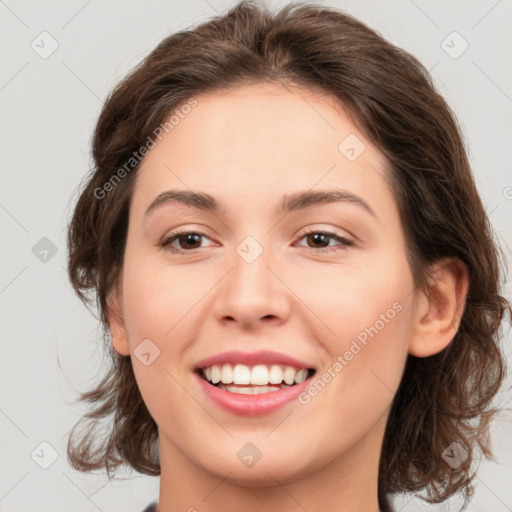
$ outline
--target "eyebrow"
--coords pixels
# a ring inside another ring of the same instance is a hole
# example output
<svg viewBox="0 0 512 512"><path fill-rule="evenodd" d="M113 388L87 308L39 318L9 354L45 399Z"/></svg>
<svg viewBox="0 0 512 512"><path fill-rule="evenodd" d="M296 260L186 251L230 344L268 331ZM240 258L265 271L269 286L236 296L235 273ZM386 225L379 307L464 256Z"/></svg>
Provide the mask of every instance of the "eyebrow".
<svg viewBox="0 0 512 512"><path fill-rule="evenodd" d="M359 196L351 192L341 189L335 188L335 189L299 192L291 194L285 194L279 212L284 213L300 210L316 205L333 203L338 202L345 202L357 205L376 218L376 214L366 201ZM220 211L220 205L215 198L206 193L200 192L173 190L169 190L161 193L151 202L144 215L145 217L160 207L164 205L177 203L185 206L215 213Z"/></svg>

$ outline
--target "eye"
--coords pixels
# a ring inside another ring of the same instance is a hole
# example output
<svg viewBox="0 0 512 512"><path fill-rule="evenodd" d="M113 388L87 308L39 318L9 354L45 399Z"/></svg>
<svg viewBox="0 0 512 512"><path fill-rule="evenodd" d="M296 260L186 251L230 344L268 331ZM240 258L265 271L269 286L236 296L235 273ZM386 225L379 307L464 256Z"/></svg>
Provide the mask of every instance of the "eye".
<svg viewBox="0 0 512 512"><path fill-rule="evenodd" d="M333 232L314 230L310 230L303 235L300 240L306 239L306 243L311 243L317 247L308 247L316 250L319 252L327 252L343 250L350 246L353 246L353 242L348 239ZM330 241L338 242L338 244L331 244Z"/></svg>
<svg viewBox="0 0 512 512"><path fill-rule="evenodd" d="M348 239L333 232L316 230L311 230L303 234L300 240L306 239L306 243L312 243L314 247L306 246L319 252L328 252L342 250L346 250L346 248L353 245L353 242ZM202 238L210 239L205 234L198 231L176 230L165 237L159 245L164 248L176 253L192 252L193 250L201 248ZM337 242L337 244L331 244L331 242Z"/></svg>
<svg viewBox="0 0 512 512"><path fill-rule="evenodd" d="M204 234L196 231L176 230L165 237L159 245L173 252L190 252L195 249L201 248L201 238L209 238ZM178 243L178 247L174 245L176 241Z"/></svg>

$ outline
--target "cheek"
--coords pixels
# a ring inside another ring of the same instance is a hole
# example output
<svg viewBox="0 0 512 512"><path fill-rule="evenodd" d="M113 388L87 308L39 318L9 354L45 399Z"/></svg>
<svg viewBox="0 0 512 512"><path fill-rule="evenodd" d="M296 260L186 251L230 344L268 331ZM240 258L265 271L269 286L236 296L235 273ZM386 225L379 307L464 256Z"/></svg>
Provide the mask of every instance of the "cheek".
<svg viewBox="0 0 512 512"><path fill-rule="evenodd" d="M186 317L198 302L205 297L211 287L211 281L205 272L198 274L197 270L188 271L179 266L173 268L160 262L138 260L134 257L125 261L124 298L124 312L132 344L136 343L138 339L151 338L158 344L173 338L174 333L181 332L187 324Z"/></svg>
<svg viewBox="0 0 512 512"><path fill-rule="evenodd" d="M398 257L372 267L346 268L338 273L332 273L329 284L323 282L324 293L303 288L301 292L308 298L305 302L322 322L317 335L326 356L326 372L316 377L323 381L330 390L318 397L325 406L339 412L338 420L342 422L353 414L362 415L370 422L382 414L391 402L400 382L407 356L413 313L412 291L413 281L407 262ZM323 389L321 382L317 387Z"/></svg>
<svg viewBox="0 0 512 512"><path fill-rule="evenodd" d="M316 318L322 322L324 328L323 335L335 347L343 348L347 341L359 338L362 342L375 336L387 338L389 342L404 340L404 336L398 336L396 330L403 330L410 320L409 313L413 287L413 280L406 260L399 254L390 254L387 258L347 265L340 265L336 268L331 267L318 272L312 271L308 280L289 274L286 279L293 284L294 293L302 299Z"/></svg>
<svg viewBox="0 0 512 512"><path fill-rule="evenodd" d="M158 424L174 424L171 411L182 408L190 399L182 385L186 371L187 351L190 341L195 338L194 330L201 321L199 314L201 301L205 298L215 281L214 277L209 277L208 269L202 269L200 273L194 269L186 270L181 266L171 267L138 254L134 251L126 257L124 264L123 297L124 314L132 356L132 363L136 380L146 406ZM146 366L140 357L143 345L150 354L151 363Z"/></svg>
<svg viewBox="0 0 512 512"><path fill-rule="evenodd" d="M176 373L165 361L165 355L158 358L149 366L142 365L139 360L132 356L132 361L136 382L145 405L153 418L158 425L176 425L176 411L183 411L183 404L189 404L192 408L195 407L195 403L190 401L190 397L179 383L181 379Z"/></svg>

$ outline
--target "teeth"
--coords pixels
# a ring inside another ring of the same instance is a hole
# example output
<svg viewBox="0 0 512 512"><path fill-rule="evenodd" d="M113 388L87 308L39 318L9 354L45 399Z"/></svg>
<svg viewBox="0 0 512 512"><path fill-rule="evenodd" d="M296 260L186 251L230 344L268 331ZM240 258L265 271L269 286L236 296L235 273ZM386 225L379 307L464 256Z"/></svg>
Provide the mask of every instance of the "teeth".
<svg viewBox="0 0 512 512"><path fill-rule="evenodd" d="M287 385L275 386L250 386L244 387L232 386L228 386L223 384L219 384L219 388L223 389L230 392L241 394L257 394L277 391L286 388L291 387Z"/></svg>
<svg viewBox="0 0 512 512"><path fill-rule="evenodd" d="M211 375L212 383L214 384L218 383L221 379L221 374L220 367L217 365L213 365L211 369Z"/></svg>
<svg viewBox="0 0 512 512"><path fill-rule="evenodd" d="M270 367L269 379L269 383L274 384L280 384L283 380L283 372L280 366L278 365L274 365Z"/></svg>
<svg viewBox="0 0 512 512"><path fill-rule="evenodd" d="M283 375L283 379L286 384L291 385L294 383L296 370L294 368L287 366L284 371Z"/></svg>
<svg viewBox="0 0 512 512"><path fill-rule="evenodd" d="M306 380L308 372L308 370L306 369L302 369L298 371L297 371L295 375L295 383L298 384Z"/></svg>
<svg viewBox="0 0 512 512"><path fill-rule="evenodd" d="M224 384L229 384L233 382L233 370L232 366L228 364L224 364L222 367L221 374L221 382Z"/></svg>
<svg viewBox="0 0 512 512"><path fill-rule="evenodd" d="M251 378L251 371L249 367L241 364L236 364L233 370L233 384L239 385L250 384Z"/></svg>
<svg viewBox="0 0 512 512"><path fill-rule="evenodd" d="M257 365L252 368L251 375L250 383L256 385L261 385L261 386L269 384L269 373L265 365Z"/></svg>
<svg viewBox="0 0 512 512"><path fill-rule="evenodd" d="M233 365L226 363L222 365L216 365L203 369L203 376L210 382L230 391L237 386L253 385L257 388L235 388L241 393L253 393L248 389L267 389L267 391L255 391L262 392L272 391L304 382L308 375L308 369L297 369L290 366L272 365L268 366L263 364L255 365L252 368L246 365L240 364ZM233 387L228 385L233 383Z"/></svg>

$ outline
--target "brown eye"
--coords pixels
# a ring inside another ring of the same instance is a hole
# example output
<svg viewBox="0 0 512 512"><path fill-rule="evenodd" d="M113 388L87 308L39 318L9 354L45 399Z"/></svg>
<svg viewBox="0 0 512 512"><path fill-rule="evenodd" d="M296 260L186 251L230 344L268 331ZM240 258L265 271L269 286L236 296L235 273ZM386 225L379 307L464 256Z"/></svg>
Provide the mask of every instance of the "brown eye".
<svg viewBox="0 0 512 512"><path fill-rule="evenodd" d="M306 236L308 242L311 242L317 248L320 243L320 247L325 247L329 245L329 240L330 236L325 234L326 233L314 233Z"/></svg>
<svg viewBox="0 0 512 512"><path fill-rule="evenodd" d="M198 244L201 245L201 235L196 233L189 233L191 234L180 235L176 238L179 242L180 248L185 249L192 249L197 247L190 247Z"/></svg>
<svg viewBox="0 0 512 512"><path fill-rule="evenodd" d="M201 248L201 243L203 238L209 239L208 237L201 233L189 231L185 231L183 232L178 232L172 233L164 239L160 245L172 252L189 252L195 249Z"/></svg>
<svg viewBox="0 0 512 512"><path fill-rule="evenodd" d="M315 249L319 252L327 252L341 250L346 250L346 248L353 245L353 242L332 232L318 231L311 231L302 235L301 240L305 239L308 248ZM329 243L333 241L338 243L333 244Z"/></svg>

